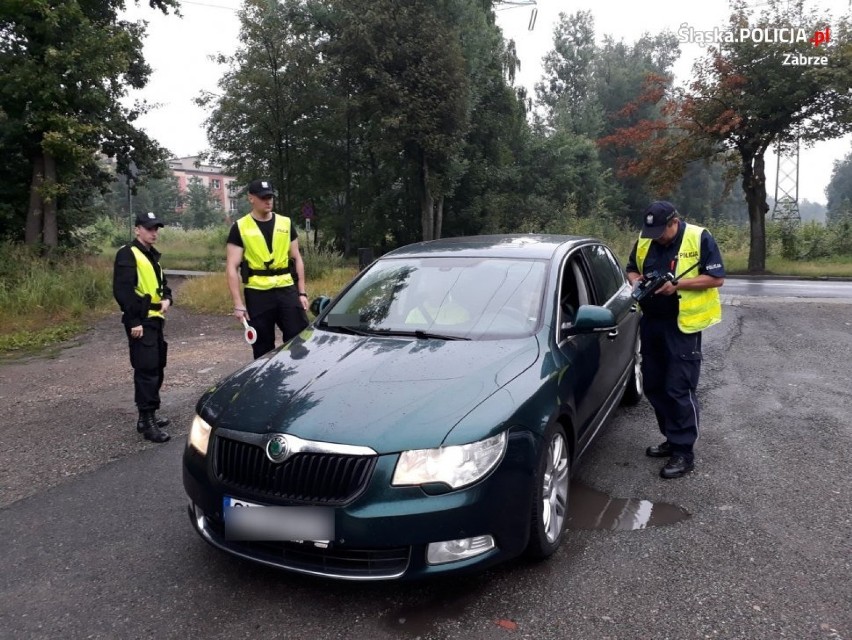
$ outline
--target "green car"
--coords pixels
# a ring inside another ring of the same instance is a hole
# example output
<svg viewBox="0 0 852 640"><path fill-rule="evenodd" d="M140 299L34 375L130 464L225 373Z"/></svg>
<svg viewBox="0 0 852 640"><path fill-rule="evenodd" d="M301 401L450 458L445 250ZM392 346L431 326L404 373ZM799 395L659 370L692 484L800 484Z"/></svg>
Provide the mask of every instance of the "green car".
<svg viewBox="0 0 852 640"><path fill-rule="evenodd" d="M518 235L457 238L419 243L389 252L360 273L335 299L317 298L312 304L317 320L297 337L226 378L200 398L182 462L191 522L207 543L242 558L296 572L352 580L412 579L451 572L479 570L522 554L541 559L555 553L565 534L571 469L620 403L637 403L642 396L637 309L623 271L612 251L598 240L583 237Z"/></svg>

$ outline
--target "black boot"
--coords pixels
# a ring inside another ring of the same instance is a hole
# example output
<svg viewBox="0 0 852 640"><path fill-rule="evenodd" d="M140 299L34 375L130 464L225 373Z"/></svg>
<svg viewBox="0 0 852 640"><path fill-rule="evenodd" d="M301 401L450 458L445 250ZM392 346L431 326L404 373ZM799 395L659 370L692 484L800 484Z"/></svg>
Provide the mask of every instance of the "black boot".
<svg viewBox="0 0 852 640"><path fill-rule="evenodd" d="M142 434L145 439L157 443L162 443L169 440L170 436L159 428L156 422L154 411L140 411L139 418L137 422L137 431Z"/></svg>
<svg viewBox="0 0 852 640"><path fill-rule="evenodd" d="M170 425L170 419L165 417L157 417L156 412L154 412L154 420L157 426L161 429L166 427Z"/></svg>

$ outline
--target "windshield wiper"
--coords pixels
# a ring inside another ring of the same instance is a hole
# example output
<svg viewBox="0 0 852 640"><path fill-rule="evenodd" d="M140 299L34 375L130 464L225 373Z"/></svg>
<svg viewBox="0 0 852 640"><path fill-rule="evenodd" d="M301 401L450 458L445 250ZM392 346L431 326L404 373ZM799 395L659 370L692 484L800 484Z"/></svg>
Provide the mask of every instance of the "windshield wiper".
<svg viewBox="0 0 852 640"><path fill-rule="evenodd" d="M436 333L420 330L396 330L383 328L385 329L374 329L369 332L374 334L386 336L392 336L415 337L419 339L461 340L469 341L470 338L461 336Z"/></svg>
<svg viewBox="0 0 852 640"><path fill-rule="evenodd" d="M338 331L352 335L367 336L371 335L371 333L360 328L343 325L332 325L324 322L320 327L331 331Z"/></svg>

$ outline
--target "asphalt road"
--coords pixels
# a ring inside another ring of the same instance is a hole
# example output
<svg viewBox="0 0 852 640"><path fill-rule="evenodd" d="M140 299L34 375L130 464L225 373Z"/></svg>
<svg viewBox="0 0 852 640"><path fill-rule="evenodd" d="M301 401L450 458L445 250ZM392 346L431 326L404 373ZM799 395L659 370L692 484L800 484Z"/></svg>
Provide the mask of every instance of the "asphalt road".
<svg viewBox="0 0 852 640"><path fill-rule="evenodd" d="M848 412L852 402L852 299L806 301L750 297L726 292L724 322L706 332L700 397L704 408L695 474L668 482L657 477L660 462L643 456L644 447L659 440L648 403L619 412L576 469L577 480L612 497L675 505L691 515L674 524L629 531L573 530L554 558L540 565L517 561L477 576L415 584L343 583L295 576L248 564L208 547L190 528L180 476L181 437L163 446L149 446L0 508L0 638L283 638L586 639L852 639L852 476L849 469L852 434ZM52 456L50 439L40 444L44 456Z"/></svg>
<svg viewBox="0 0 852 640"><path fill-rule="evenodd" d="M767 278L761 278L755 277L747 278L727 277L723 290L727 295L738 295L766 297L824 298L829 299L852 299L852 281L830 280Z"/></svg>

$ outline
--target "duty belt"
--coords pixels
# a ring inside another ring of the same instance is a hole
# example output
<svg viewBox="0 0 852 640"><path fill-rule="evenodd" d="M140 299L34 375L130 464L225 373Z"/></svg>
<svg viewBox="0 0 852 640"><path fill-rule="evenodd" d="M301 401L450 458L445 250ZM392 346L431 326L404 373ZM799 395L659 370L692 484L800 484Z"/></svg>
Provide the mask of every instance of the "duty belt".
<svg viewBox="0 0 852 640"><path fill-rule="evenodd" d="M149 303L149 310L154 310L158 311L162 310L162 303Z"/></svg>
<svg viewBox="0 0 852 640"><path fill-rule="evenodd" d="M248 270L250 276L275 276L289 274L290 272L289 268L271 269L266 269L258 270L250 268Z"/></svg>

